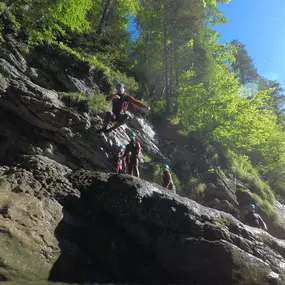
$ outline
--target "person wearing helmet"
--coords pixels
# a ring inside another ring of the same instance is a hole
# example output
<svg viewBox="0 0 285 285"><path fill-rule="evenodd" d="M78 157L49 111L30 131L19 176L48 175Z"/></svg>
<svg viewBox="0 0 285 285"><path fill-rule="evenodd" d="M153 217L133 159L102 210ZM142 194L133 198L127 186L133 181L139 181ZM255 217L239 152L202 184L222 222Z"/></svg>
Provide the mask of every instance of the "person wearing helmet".
<svg viewBox="0 0 285 285"><path fill-rule="evenodd" d="M124 156L125 150L126 147L124 145L120 145L119 150L116 154L115 159L115 172L118 173L125 173L126 171L126 160Z"/></svg>
<svg viewBox="0 0 285 285"><path fill-rule="evenodd" d="M129 143L126 147L124 157L127 157L128 173L137 177L139 177L140 173L139 172L139 157L141 153L141 147L140 143L138 139L136 139L136 136L134 132L132 132L131 135L131 139Z"/></svg>
<svg viewBox="0 0 285 285"><path fill-rule="evenodd" d="M97 131L97 133L101 133L102 132L106 133L110 133L111 131L116 129L127 121L128 117L127 113L126 115L128 105L133 104L140 108L150 110L150 108L132 97L132 96L125 94L124 83L120 83L116 85L117 92L116 94L107 96L106 99L108 101L112 101L112 112L106 112L104 123L103 127ZM110 122L116 122L116 124L112 127L108 129L107 128Z"/></svg>
<svg viewBox="0 0 285 285"><path fill-rule="evenodd" d="M176 189L174 184L173 182L172 175L170 171L169 166L166 164L164 164L163 167L163 187L167 188L167 189L171 190L175 193L176 193Z"/></svg>
<svg viewBox="0 0 285 285"><path fill-rule="evenodd" d="M249 204L249 209L247 215L245 217L245 223L250 226L259 228L263 229L267 231L268 230L266 225L264 221L263 220L260 215L255 212L255 205L251 204Z"/></svg>

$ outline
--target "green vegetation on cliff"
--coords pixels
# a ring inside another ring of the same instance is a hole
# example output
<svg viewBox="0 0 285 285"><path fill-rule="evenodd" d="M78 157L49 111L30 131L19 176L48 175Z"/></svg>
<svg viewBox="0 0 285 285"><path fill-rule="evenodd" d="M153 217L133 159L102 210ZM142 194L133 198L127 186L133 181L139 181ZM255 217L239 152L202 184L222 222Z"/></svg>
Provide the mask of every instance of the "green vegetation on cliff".
<svg viewBox="0 0 285 285"><path fill-rule="evenodd" d="M226 24L227 20L218 8L218 4L230 2L226 0L165 0L127 0L123 1L105 0L58 0L54 1L46 0L9 0L0 2L0 19L1 41L5 40L5 35L14 32L26 43L27 50L37 45L55 45L81 59L89 61L105 71L111 83L124 80L128 90L135 92L137 96L151 104L153 111L165 116L180 126L180 132L185 135L192 134L210 142L217 141L225 152L229 152L232 161L228 165L255 195L257 201L268 210L276 194L282 200L285 196L285 186L283 177L285 173L285 119L282 108L284 100L280 84L260 76L243 44L237 41L224 44L219 43L219 34L212 28L218 24ZM85 102L97 112L104 111L106 106L102 102L102 96ZM86 100L79 94L68 94L69 103ZM134 40L128 31L129 22L134 22L137 30ZM258 82L258 90L253 92L244 86L249 82Z"/></svg>

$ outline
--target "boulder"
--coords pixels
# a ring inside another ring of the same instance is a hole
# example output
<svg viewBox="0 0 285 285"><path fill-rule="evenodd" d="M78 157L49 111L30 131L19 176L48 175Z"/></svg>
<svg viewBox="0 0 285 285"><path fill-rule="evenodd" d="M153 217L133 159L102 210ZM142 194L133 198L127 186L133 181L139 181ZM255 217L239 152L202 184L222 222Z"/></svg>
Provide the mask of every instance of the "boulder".
<svg viewBox="0 0 285 285"><path fill-rule="evenodd" d="M245 226L229 214L207 208L195 202L172 193L161 187L133 177L102 173L95 173L83 171L78 171L69 176L75 187L81 191L85 209L92 209L109 219L104 219L106 226L109 222L115 225L131 239L145 255L156 261L151 267L155 266L160 282L167 273L167 279L169 283L178 284L208 284L210 279L212 284L271 284L272 280L282 285L284 272L283 266L285 241L277 240L261 230L255 229ZM148 276L149 272L146 268L137 269L135 264L134 272L143 272L144 276ZM132 266L128 263L125 267Z"/></svg>

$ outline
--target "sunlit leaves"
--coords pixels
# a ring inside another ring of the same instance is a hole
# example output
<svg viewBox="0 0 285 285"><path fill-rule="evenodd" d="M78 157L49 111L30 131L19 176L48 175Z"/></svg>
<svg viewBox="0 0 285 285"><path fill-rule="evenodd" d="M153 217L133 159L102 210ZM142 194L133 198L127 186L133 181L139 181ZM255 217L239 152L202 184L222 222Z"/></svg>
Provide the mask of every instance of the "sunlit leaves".
<svg viewBox="0 0 285 285"><path fill-rule="evenodd" d="M228 66L224 63L215 63L215 75L212 84L207 88L202 84L198 84L194 86L189 85L186 79L182 84L179 89L180 94L179 99L179 116L182 122L188 130L195 130L208 137L219 141L226 146L236 150L241 149L249 150L262 145L268 140L273 130L276 129L276 116L271 110L266 108L265 103L269 97L268 95L272 90L263 91L258 93L253 100L238 96L240 85L232 73L228 70ZM193 75L192 71L189 71L184 74L184 78L189 78Z"/></svg>
<svg viewBox="0 0 285 285"><path fill-rule="evenodd" d="M87 14L91 9L93 5L93 0L56 0L49 10L51 14L51 16L61 22L72 30L77 30L81 32L89 29L90 25L87 18Z"/></svg>

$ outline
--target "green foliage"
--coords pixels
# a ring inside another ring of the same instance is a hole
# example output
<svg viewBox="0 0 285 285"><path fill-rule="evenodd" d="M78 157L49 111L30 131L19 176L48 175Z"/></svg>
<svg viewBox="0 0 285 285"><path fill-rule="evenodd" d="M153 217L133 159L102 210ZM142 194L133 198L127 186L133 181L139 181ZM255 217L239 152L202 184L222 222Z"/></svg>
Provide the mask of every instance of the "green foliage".
<svg viewBox="0 0 285 285"><path fill-rule="evenodd" d="M104 113L108 111L111 111L111 107L110 103L106 101L106 97L104 95L100 94L101 95L97 95L92 98L91 97L88 101L90 109L95 113Z"/></svg>
<svg viewBox="0 0 285 285"><path fill-rule="evenodd" d="M158 113L163 113L165 109L166 103L165 99L162 97L159 99L154 101L152 105L152 111Z"/></svg>
<svg viewBox="0 0 285 285"><path fill-rule="evenodd" d="M108 111L110 111L110 104L106 101L106 97L104 95L100 94L93 95L91 96L87 96L79 92L71 92L67 93L61 92L60 96L63 102L64 102L70 107L71 107L75 108L79 110L90 111L96 113L102 113Z"/></svg>
<svg viewBox="0 0 285 285"><path fill-rule="evenodd" d="M153 173L154 181L155 182L159 184L162 185L163 170L162 169L160 165L154 162L152 165L153 171L154 169Z"/></svg>
<svg viewBox="0 0 285 285"><path fill-rule="evenodd" d="M40 1L36 0L23 0L25 1L16 0L14 1L7 1L7 5L9 10L13 15L17 15L17 19L19 19L19 25L21 30L28 35L30 45L31 44L40 44L44 42L51 42L56 40L58 36L65 36L66 32L73 31L82 32L90 30L90 23L88 19L88 16L93 6L93 0L69 0L71 1L63 0L58 0L54 1L44 0Z"/></svg>
<svg viewBox="0 0 285 285"><path fill-rule="evenodd" d="M284 116L280 112L284 103L283 91L279 84L260 77L255 66L244 45L237 41L223 44L219 43L219 33L203 23L214 25L227 22L223 14L218 9L217 3L226 3L230 1L180 1L170 6L170 1L149 0L143 1L137 15L137 20L140 30L140 34L134 48L135 60L135 71L142 85L142 94L152 102L154 112L164 114L170 99L171 110L170 123L182 126L179 132L184 135L194 133L204 140L213 141L218 141L224 149L229 149L236 153L243 154L247 157L247 165L242 159L242 166L236 169L237 173L252 191L271 203L274 197L273 190L277 193L279 197L285 194L285 184L281 181L285 174L285 122ZM247 87L246 83L252 83L256 85L254 90ZM262 181L261 176L266 177L267 181Z"/></svg>
<svg viewBox="0 0 285 285"><path fill-rule="evenodd" d="M9 6L7 6L7 4L3 2L0 2L0 43L3 42L4 42L3 36L4 30L13 30L17 32L18 32L20 28L20 24L14 13L11 10Z"/></svg>
<svg viewBox="0 0 285 285"><path fill-rule="evenodd" d="M88 13L91 9L93 5L93 0L57 0L52 3L52 5L48 8L48 12L51 14L47 16L50 17L55 21L59 21L63 24L68 27L72 30L76 30L82 32L90 29L90 24L87 17Z"/></svg>
<svg viewBox="0 0 285 285"><path fill-rule="evenodd" d="M273 206L275 196L271 188L266 182L262 180L257 169L253 167L251 162L248 156L244 155L238 155L231 151L228 151L226 155L229 163L229 168L228 172L234 174L238 180L239 180L248 188L239 188L239 191L246 192L250 192L256 203L274 222L278 223L279 218L276 210Z"/></svg>
<svg viewBox="0 0 285 285"><path fill-rule="evenodd" d="M266 200L272 204L274 200L274 194L272 190L267 183L262 180L257 170L253 167L251 162L248 156L244 155L238 155L233 152L228 151L227 155L229 160L230 168L230 172L234 174L236 178L243 182L248 189L252 192L256 194L262 199Z"/></svg>
<svg viewBox="0 0 285 285"><path fill-rule="evenodd" d="M252 58L249 56L244 44L240 43L239 41L235 40L236 41L232 41L232 45L236 47L236 51L234 54L235 58L235 62L231 64L231 68L233 71L237 71L237 73L239 80L241 84L245 84L251 82L256 82L258 79L258 75L256 67L254 66Z"/></svg>
<svg viewBox="0 0 285 285"><path fill-rule="evenodd" d="M124 82L125 87L128 92L135 92L137 91L139 87L138 84L133 77L128 76L125 74L118 71L113 71L111 74L112 80L115 82Z"/></svg>
<svg viewBox="0 0 285 285"><path fill-rule="evenodd" d="M169 118L169 124L173 126L176 125L178 125L180 121L178 117L174 116L173 116Z"/></svg>
<svg viewBox="0 0 285 285"><path fill-rule="evenodd" d="M75 104L80 102L83 101L87 101L88 99L88 97L82 93L78 92L62 92L58 95L60 95L61 99L69 98L71 102L75 103Z"/></svg>
<svg viewBox="0 0 285 285"><path fill-rule="evenodd" d="M252 196L256 202L256 203L268 216L272 218L273 222L275 222L277 225L279 222L279 218L280 218L275 208L270 204L268 200L264 199L263 199L258 195L254 193Z"/></svg>
<svg viewBox="0 0 285 285"><path fill-rule="evenodd" d="M128 60L130 41L127 26L129 22L129 16L134 15L139 7L139 0L115 1L110 1L111 5L103 22L102 21L106 1L96 0L57 0L53 1L47 0L6 0L5 3L0 2L0 32L5 28L26 35L27 41L27 52L30 47L38 45L50 44L57 45L63 50L78 57L79 59L88 61L94 64L105 72L111 83L123 80L131 92L139 88L133 78L129 78L124 73L126 69L127 65L132 63ZM119 71L120 65L116 69L117 62L122 62L124 66L123 71ZM99 24L102 28L99 34L97 31Z"/></svg>
<svg viewBox="0 0 285 285"><path fill-rule="evenodd" d="M186 187L187 187L189 195L190 193L195 195L203 197L204 196L204 192L206 188L206 185L201 177L192 176L189 179Z"/></svg>
<svg viewBox="0 0 285 285"><path fill-rule="evenodd" d="M228 221L221 217L217 217L216 220L221 227L222 228L227 228L228 227L230 223Z"/></svg>
<svg viewBox="0 0 285 285"><path fill-rule="evenodd" d="M199 80L203 82L208 82L210 75L210 69L211 55L206 47L204 43L204 33L206 17L205 8L200 0L185 1L187 0L173 2L169 0L165 1L150 0L148 1L142 1L137 17L137 21L140 31L139 37L134 47L136 61L135 70L138 77L142 85L145 96L154 100L155 111L161 111L163 107L167 110L170 105L173 113L177 107L177 94L176 89L183 71L193 67L197 75L194 80ZM207 1L206 10L214 5L211 1ZM213 10L211 8L209 15Z"/></svg>
<svg viewBox="0 0 285 285"><path fill-rule="evenodd" d="M191 78L196 75L193 69L185 71L179 87L178 112L179 121L184 126L181 134L188 134L193 131L202 138L217 141L222 145L224 149L230 149L235 152L246 154L247 159L254 162L255 170L249 169L244 170L243 167L238 169L239 174L248 185L251 190L270 202L273 200L273 193L268 184L274 189L279 185L284 174L285 166L284 132L279 123L275 105L272 105L272 95L275 91L273 88L256 92L254 97L251 100L242 94L242 87L229 67L223 60L229 57L225 47L219 48L219 45L211 45L216 54L213 66L216 70L211 83L207 86L203 84L193 84ZM268 177L267 183L262 181L260 175ZM280 187L278 191L280 195L285 189Z"/></svg>
<svg viewBox="0 0 285 285"><path fill-rule="evenodd" d="M188 83L192 73L185 71L184 80L179 89L180 94L179 101L179 117L181 122L189 132L194 131L201 133L202 136L208 136L209 139L214 139L220 142L226 147L238 150L243 149L250 150L260 145L269 138L276 125L276 118L273 112L268 109L264 109L265 101L268 97L270 90L257 93L255 99L251 100L238 96L239 84L235 78L233 73L230 73L226 64L216 63L216 72L212 84L206 88L203 84L191 85Z"/></svg>
<svg viewBox="0 0 285 285"><path fill-rule="evenodd" d="M143 156L144 160L145 161L143 162L148 164L152 162L152 159L149 155L145 154Z"/></svg>

